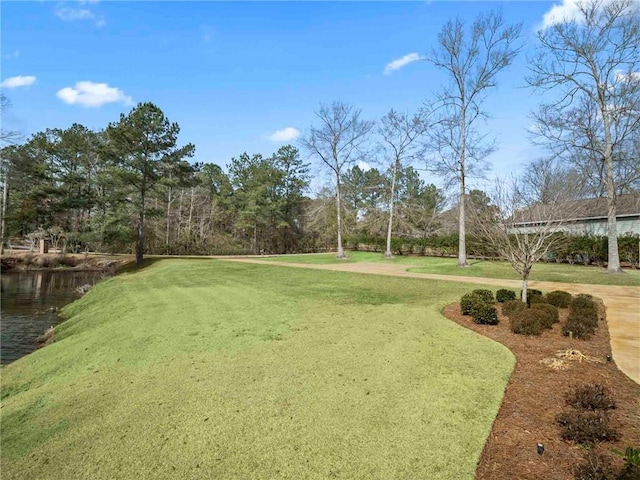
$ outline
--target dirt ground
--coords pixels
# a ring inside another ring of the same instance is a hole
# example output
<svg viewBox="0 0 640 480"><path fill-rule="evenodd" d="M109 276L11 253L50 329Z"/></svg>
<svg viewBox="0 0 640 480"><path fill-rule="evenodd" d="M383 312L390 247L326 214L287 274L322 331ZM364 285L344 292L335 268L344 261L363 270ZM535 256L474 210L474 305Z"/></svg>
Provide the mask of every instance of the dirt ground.
<svg viewBox="0 0 640 480"><path fill-rule="evenodd" d="M564 394L574 386L597 383L608 386L618 407L611 411L611 424L619 433L619 441L602 443L595 447L596 452L609 454L615 464L622 465L622 459L610 453L612 448L623 450L629 446L640 446L640 386L618 370L614 362L606 360L611 353L606 319L601 318L595 335L588 341L568 338L561 335L561 324L568 313L568 309L561 309L561 322L538 337L528 337L511 333L508 319L499 313L500 324L495 326L474 324L469 316L462 316L458 302L445 307L444 312L446 317L465 327L499 342L509 348L517 358L517 364L506 389L505 396L477 467L476 478L482 480L572 479L575 465L582 462L587 453L584 447L562 440L555 419L560 412L570 408L565 405ZM583 361L561 357L570 350L577 350L587 358L574 354L570 358L580 357ZM544 444L544 452L541 456L537 452L537 443ZM543 361L556 367L547 366ZM604 317L604 307L600 316Z"/></svg>

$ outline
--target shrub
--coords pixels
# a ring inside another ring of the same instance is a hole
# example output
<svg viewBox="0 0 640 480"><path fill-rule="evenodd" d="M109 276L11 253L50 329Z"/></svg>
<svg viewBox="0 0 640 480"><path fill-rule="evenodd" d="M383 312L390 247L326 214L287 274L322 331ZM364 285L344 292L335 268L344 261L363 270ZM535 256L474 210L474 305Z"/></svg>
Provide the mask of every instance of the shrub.
<svg viewBox="0 0 640 480"><path fill-rule="evenodd" d="M616 408L616 402L611 396L607 387L599 384L586 384L588 385L578 386L565 394L566 404L578 409L593 410L604 410Z"/></svg>
<svg viewBox="0 0 640 480"><path fill-rule="evenodd" d="M598 326L598 315L597 310L589 308L572 308L569 314L568 319L572 319L580 322L594 329Z"/></svg>
<svg viewBox="0 0 640 480"><path fill-rule="evenodd" d="M527 303L530 307L530 305L539 304L545 304L546 300L544 296L542 295L536 295L538 294L534 295L528 296L527 301Z"/></svg>
<svg viewBox="0 0 640 480"><path fill-rule="evenodd" d="M493 292L487 289L477 289L472 291L472 293L477 295L481 298L482 298L485 303L492 304L496 301L494 297Z"/></svg>
<svg viewBox="0 0 640 480"><path fill-rule="evenodd" d="M581 295L579 295L571 301L570 306L572 309L581 308L589 308L596 309L596 304L589 295L589 297Z"/></svg>
<svg viewBox="0 0 640 480"><path fill-rule="evenodd" d="M502 303L512 300L516 300L516 295L515 291L506 289L499 289L496 293L496 298L497 302Z"/></svg>
<svg viewBox="0 0 640 480"><path fill-rule="evenodd" d="M618 436L616 431L609 426L609 418L605 411L598 410L593 411L574 411L564 412L556 417L556 422L561 426L561 437L565 440L574 441L575 443L592 446L599 442L605 441L616 440Z"/></svg>
<svg viewBox="0 0 640 480"><path fill-rule="evenodd" d="M478 324L497 325L499 322L496 309L493 305L484 303L474 305L471 314L474 322Z"/></svg>
<svg viewBox="0 0 640 480"><path fill-rule="evenodd" d="M541 296L543 295L542 291L535 289L529 289L531 288L527 289L527 295L528 299L534 296ZM522 299L523 293L522 289L520 292L520 299Z"/></svg>
<svg viewBox="0 0 640 480"><path fill-rule="evenodd" d="M515 313L526 309L526 305L520 300L512 300L502 303L502 314L511 317Z"/></svg>
<svg viewBox="0 0 640 480"><path fill-rule="evenodd" d="M568 318L562 328L562 332L564 336L568 336L573 333L573 337L580 339L589 339L594 332L595 328L583 322L577 318Z"/></svg>
<svg viewBox="0 0 640 480"><path fill-rule="evenodd" d="M574 478L577 480L614 480L618 479L616 470L613 466L611 461L608 456L591 452L586 458L584 463L575 467L574 472Z"/></svg>
<svg viewBox="0 0 640 480"><path fill-rule="evenodd" d="M469 293L462 296L460 302L461 309L463 315L471 315L473 309L476 305L485 303L481 297L474 293Z"/></svg>
<svg viewBox="0 0 640 480"><path fill-rule="evenodd" d="M559 314L558 309L554 306L549 304L543 303L539 303L531 305L531 310L536 310L541 312L544 314L543 321L543 328L551 329L554 323L559 323Z"/></svg>
<svg viewBox="0 0 640 480"><path fill-rule="evenodd" d="M615 449L611 450L618 455L622 456L625 461L624 467L617 478L617 480L636 480L640 478L640 447L636 448L632 447L627 447L624 452Z"/></svg>
<svg viewBox="0 0 640 480"><path fill-rule="evenodd" d="M570 293L563 291L553 291L548 293L545 297L547 303L556 307L561 308L568 308L572 300L572 297Z"/></svg>
<svg viewBox="0 0 640 480"><path fill-rule="evenodd" d="M523 309L523 310L516 312L510 317L511 323L511 330L513 333L525 335L540 335L544 327L544 321L545 313L539 310Z"/></svg>

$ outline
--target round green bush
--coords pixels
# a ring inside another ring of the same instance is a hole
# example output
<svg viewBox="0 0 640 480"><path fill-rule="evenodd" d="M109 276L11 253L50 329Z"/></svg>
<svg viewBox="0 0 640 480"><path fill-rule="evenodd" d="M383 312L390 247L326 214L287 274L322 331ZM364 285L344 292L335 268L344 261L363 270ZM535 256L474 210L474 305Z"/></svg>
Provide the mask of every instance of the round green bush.
<svg viewBox="0 0 640 480"><path fill-rule="evenodd" d="M472 309L471 315L474 322L478 324L497 325L499 322L496 309L493 305L485 303L480 304L476 304Z"/></svg>
<svg viewBox="0 0 640 480"><path fill-rule="evenodd" d="M571 301L570 306L571 309L582 308L591 308L596 309L596 303L591 299L593 298L579 295Z"/></svg>
<svg viewBox="0 0 640 480"><path fill-rule="evenodd" d="M527 300L527 304L529 305L540 304L545 304L546 302L545 297L542 295L535 294L535 295L528 296Z"/></svg>
<svg viewBox="0 0 640 480"><path fill-rule="evenodd" d="M519 300L511 300L503 303L502 306L502 314L508 317L510 317L515 313L526 309L526 304Z"/></svg>
<svg viewBox="0 0 640 480"><path fill-rule="evenodd" d="M540 335L543 329L546 316L545 313L539 310L525 309L518 312L514 313L510 319L511 321L511 330L513 333L531 336L534 335Z"/></svg>
<svg viewBox="0 0 640 480"><path fill-rule="evenodd" d="M531 304L531 310L536 310L544 313L543 326L544 328L551 329L554 323L559 323L559 314L558 309L554 306L549 304L543 303Z"/></svg>
<svg viewBox="0 0 640 480"><path fill-rule="evenodd" d="M482 298L485 303L491 304L495 302L495 299L492 291L487 289L476 289L472 291L472 293L477 295Z"/></svg>
<svg viewBox="0 0 640 480"><path fill-rule="evenodd" d="M544 295L543 294L542 291L535 289L528 288L527 291L527 297L530 298L537 295L540 296ZM520 299L522 299L523 293L522 289L520 292Z"/></svg>
<svg viewBox="0 0 640 480"><path fill-rule="evenodd" d="M556 307L561 308L568 308L572 300L571 294L565 291L553 291L546 294L545 298L547 303Z"/></svg>
<svg viewBox="0 0 640 480"><path fill-rule="evenodd" d="M574 338L583 339L588 340L594 332L595 328L585 323L578 318L569 317L562 327L562 332L564 336L568 336L572 334Z"/></svg>
<svg viewBox="0 0 640 480"><path fill-rule="evenodd" d="M468 293L462 296L460 302L461 310L463 315L470 315L475 305L479 304L483 304L485 303L481 297L476 294L472 292L473 293Z"/></svg>
<svg viewBox="0 0 640 480"><path fill-rule="evenodd" d="M572 308L567 319L571 319L583 323L588 326L595 329L598 325L598 314L596 308Z"/></svg>
<svg viewBox="0 0 640 480"><path fill-rule="evenodd" d="M504 289L499 289L496 293L496 298L497 302L502 303L512 300L516 300L516 292L512 290Z"/></svg>

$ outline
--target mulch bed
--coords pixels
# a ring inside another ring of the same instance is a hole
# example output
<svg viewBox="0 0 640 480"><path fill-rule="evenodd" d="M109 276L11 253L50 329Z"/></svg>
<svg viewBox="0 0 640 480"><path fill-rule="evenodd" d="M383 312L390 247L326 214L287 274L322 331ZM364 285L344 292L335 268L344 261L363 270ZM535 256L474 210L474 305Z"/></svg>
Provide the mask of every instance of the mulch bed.
<svg viewBox="0 0 640 480"><path fill-rule="evenodd" d="M640 447L640 386L618 370L614 362L606 359L611 353L608 330L604 318L600 319L596 334L588 341L562 337L561 326L568 313L568 309L560 309L561 322L537 338L513 334L509 329L510 321L497 307L500 323L495 326L475 324L469 316L463 316L458 303L445 306L444 315L459 324L503 344L513 352L517 359L517 363L506 389L505 395L476 470L476 480L574 479L574 466L583 462L588 452L586 448L561 439L559 427L554 420L558 414L571 408L565 405L564 394L574 386L597 383L608 387L618 407L611 411L611 424L619 433L619 441L598 444L593 451L610 455L615 465L622 466L623 460L610 452L613 447L622 450L629 446ZM564 360L566 369L555 369L540 362L558 366L558 353L576 349L590 360ZM544 454L538 455L536 447L538 443L544 444ZM604 317L604 309L601 305L601 317Z"/></svg>

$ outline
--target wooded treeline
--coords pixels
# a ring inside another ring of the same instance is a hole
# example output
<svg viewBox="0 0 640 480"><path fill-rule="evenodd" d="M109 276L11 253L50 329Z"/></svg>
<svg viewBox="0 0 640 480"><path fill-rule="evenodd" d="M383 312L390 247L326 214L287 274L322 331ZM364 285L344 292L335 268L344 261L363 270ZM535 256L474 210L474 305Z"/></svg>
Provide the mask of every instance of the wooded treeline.
<svg viewBox="0 0 640 480"><path fill-rule="evenodd" d="M1 152L3 179L8 188L6 235L8 239L49 237L53 248L68 251L96 251L135 252L140 228L144 229L144 252L155 254L201 254L284 253L322 251L333 247L335 232L335 195L329 186L312 199L309 195L310 167L295 146L285 145L269 156L243 153L229 160L226 170L214 163L190 164L186 159L193 154L194 146L176 147L179 125L169 123L158 107L148 103L139 105L128 115L97 132L76 123L67 129L49 129L35 134L22 144L7 146ZM373 168L365 171L356 165L344 171L341 177L344 188L344 234L384 235L386 229L386 214L390 184L390 172ZM446 197L433 185L427 185L412 166L401 170L396 187L396 233L408 235L430 235L436 230L434 219L444 206ZM151 136L148 126L160 125Z"/></svg>

